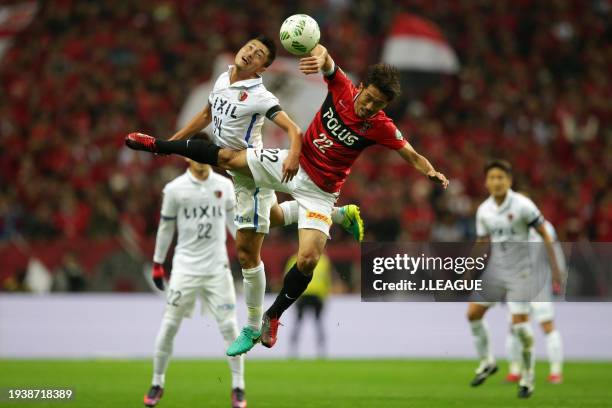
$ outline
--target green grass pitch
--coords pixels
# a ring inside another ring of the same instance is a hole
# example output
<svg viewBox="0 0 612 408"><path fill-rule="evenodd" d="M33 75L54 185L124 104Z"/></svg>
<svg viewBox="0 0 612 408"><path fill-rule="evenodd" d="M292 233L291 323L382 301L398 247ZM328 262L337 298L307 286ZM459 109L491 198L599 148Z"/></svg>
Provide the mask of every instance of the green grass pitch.
<svg viewBox="0 0 612 408"><path fill-rule="evenodd" d="M565 365L565 384L551 385L545 382L548 367L545 363L538 363L536 391L530 400L517 400L516 386L503 383L506 365L502 364L499 372L482 386L472 390L468 385L476 365L475 361L445 360L269 360L246 360L247 395L250 408L359 407L367 408L446 407L608 407L612 406L612 362L603 363L571 362ZM50 403L46 402L14 402L0 401L0 408L51 407L142 407L142 397L149 387L151 375L151 362L146 360L0 360L0 388L15 387L72 387L75 391L75 398L71 401ZM229 371L225 360L175 360L170 363L166 381L166 393L158 407L229 407Z"/></svg>

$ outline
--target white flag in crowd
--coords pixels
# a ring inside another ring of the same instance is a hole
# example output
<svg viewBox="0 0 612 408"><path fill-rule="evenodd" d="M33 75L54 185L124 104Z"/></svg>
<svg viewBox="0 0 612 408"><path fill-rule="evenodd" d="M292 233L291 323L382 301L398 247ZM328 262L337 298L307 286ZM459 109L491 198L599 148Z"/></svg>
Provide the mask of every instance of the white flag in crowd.
<svg viewBox="0 0 612 408"><path fill-rule="evenodd" d="M29 2L25 3L4 6L0 6L0 61L4 54L11 44L13 37L20 31L29 25L33 19L38 9L38 6L36 2Z"/></svg>

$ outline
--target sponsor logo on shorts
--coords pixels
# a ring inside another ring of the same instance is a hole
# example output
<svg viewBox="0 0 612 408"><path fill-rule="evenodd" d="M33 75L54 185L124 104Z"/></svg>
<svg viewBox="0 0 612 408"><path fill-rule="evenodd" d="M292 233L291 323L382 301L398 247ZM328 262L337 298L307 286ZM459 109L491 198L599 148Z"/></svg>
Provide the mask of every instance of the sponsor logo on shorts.
<svg viewBox="0 0 612 408"><path fill-rule="evenodd" d="M319 220L320 221L324 222L329 225L333 224L332 223L331 218L327 215L312 211L308 211L306 215L306 218Z"/></svg>
<svg viewBox="0 0 612 408"><path fill-rule="evenodd" d="M247 217L243 216L236 215L234 219L235 222L242 223L251 223L252 221L251 217L245 216Z"/></svg>

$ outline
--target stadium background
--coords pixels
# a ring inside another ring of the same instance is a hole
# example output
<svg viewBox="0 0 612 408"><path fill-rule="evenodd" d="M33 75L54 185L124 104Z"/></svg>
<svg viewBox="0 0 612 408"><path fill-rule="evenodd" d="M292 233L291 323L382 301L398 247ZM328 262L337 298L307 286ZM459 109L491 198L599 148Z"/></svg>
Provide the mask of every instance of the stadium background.
<svg viewBox="0 0 612 408"><path fill-rule="evenodd" d="M406 12L434 22L459 60L456 73L403 71L403 99L389 110L408 140L451 179L451 187L443 193L388 151L372 148L359 159L342 192L341 203L359 203L366 223L366 241L454 241L474 238L474 210L485 197L482 168L488 158L501 155L515 164L517 186L529 192L546 217L555 225L562 241L612 241L612 79L612 6L610 1L382 1L319 0L315 1L138 1L104 2L61 0L28 4L34 18L22 27L4 23L0 32L0 49L6 44L0 64L0 358L46 356L40 337L59 347L50 356L148 357L163 304L147 281L163 185L186 167L180 159L134 153L123 148L123 136L134 129L160 136L171 136L191 91L211 79L219 55L235 52L245 40L260 32L277 39L278 27L286 15L305 12L320 22L323 41L339 65L358 80L369 64L379 61L397 16ZM396 312L407 319L404 325L398 323L355 346L374 356L473 356L462 305L394 305ZM337 322L337 327L354 326L329 346L333 355L347 357L338 345L381 317L382 305L359 305L359 247L336 226L327 250L335 268L331 310L361 317ZM559 314L573 358L609 359L612 331L604 323L608 305L559 305ZM277 288L286 259L297 249L295 229L275 229L266 240L264 254L271 293ZM208 352L195 340L211 334L211 324L187 327L177 338L177 354L218 356L220 338ZM611 272L585 268L585 293L610 294ZM120 321L121 340L87 353L88 341L104 339L109 325ZM501 344L507 326L501 310L493 313L495 343ZM77 328L80 345L63 341L66 332ZM63 294L39 297L23 293L51 291ZM445 326L450 312L458 316L453 326ZM96 292L76 297L68 292ZM313 110L319 107L319 99L311 101ZM128 293L104 296L97 292ZM1 7L24 3L7 1ZM283 356L285 347L273 355Z"/></svg>

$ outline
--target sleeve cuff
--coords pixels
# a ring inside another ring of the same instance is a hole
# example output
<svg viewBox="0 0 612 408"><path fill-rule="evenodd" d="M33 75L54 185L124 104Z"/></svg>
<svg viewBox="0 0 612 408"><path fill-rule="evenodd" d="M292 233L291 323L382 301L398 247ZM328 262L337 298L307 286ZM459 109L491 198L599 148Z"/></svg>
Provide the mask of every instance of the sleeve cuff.
<svg viewBox="0 0 612 408"><path fill-rule="evenodd" d="M278 113L282 111L282 108L279 106L281 105L275 105L268 110L265 115L269 120L273 120L273 119Z"/></svg>
<svg viewBox="0 0 612 408"><path fill-rule="evenodd" d="M535 227L541 225L543 222L543 217L540 215L538 215L534 220L529 223L528 224L529 227Z"/></svg>
<svg viewBox="0 0 612 408"><path fill-rule="evenodd" d="M338 67L335 63L334 63L329 71L323 71L323 75L328 79L332 79L335 75L337 71Z"/></svg>

